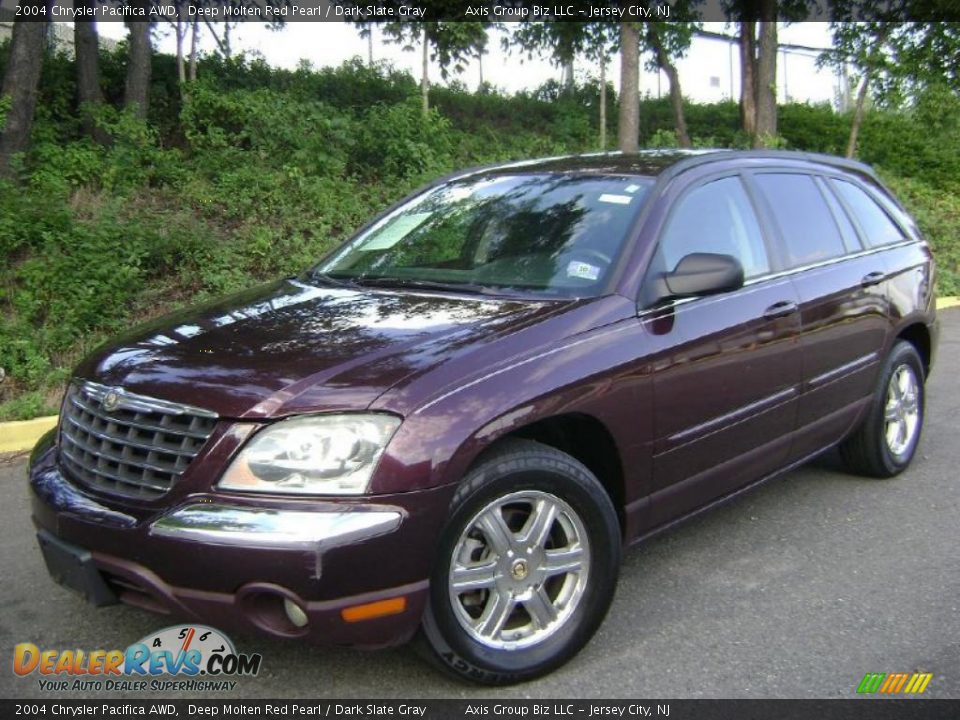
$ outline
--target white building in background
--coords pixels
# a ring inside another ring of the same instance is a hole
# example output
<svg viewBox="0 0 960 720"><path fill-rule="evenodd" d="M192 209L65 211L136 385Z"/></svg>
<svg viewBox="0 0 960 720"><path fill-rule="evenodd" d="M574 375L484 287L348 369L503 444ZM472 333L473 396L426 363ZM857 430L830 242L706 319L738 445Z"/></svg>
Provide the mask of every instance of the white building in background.
<svg viewBox="0 0 960 720"><path fill-rule="evenodd" d="M72 23L63 23L58 22L49 24L49 31L48 40L58 51L63 52L72 57L74 50L74 31ZM0 43L12 36L14 12L0 7ZM117 41L108 37L101 36L99 40L102 49L114 50L117 46Z"/></svg>
<svg viewBox="0 0 960 720"><path fill-rule="evenodd" d="M705 32L693 39L688 54L677 63L683 94L695 102L718 102L728 100L738 101L741 93L739 48L736 38L722 33ZM795 102L816 104L827 103L838 109L838 98L844 97L844 79L831 66L818 68L817 59L827 47L782 43L779 48L777 60L777 84L778 102L783 103ZM665 74L648 72L643 75L641 92L656 96L666 96L670 91Z"/></svg>

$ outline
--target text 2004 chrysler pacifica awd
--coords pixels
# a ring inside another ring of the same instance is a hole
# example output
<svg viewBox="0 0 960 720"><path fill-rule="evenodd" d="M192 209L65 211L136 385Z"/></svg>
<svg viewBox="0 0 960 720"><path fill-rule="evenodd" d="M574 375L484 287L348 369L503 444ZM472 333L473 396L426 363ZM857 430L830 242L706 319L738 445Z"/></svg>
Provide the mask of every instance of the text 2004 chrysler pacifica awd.
<svg viewBox="0 0 960 720"><path fill-rule="evenodd" d="M782 152L710 152L570 157L485 168L450 177L399 203L307 273L164 318L113 341L80 364L64 400L59 427L39 444L30 462L33 514L50 573L100 605L118 600L229 628L253 626L274 636L369 647L401 643L416 635L431 656L454 673L486 683L514 682L548 672L574 655L599 627L614 593L622 547L838 444L852 471L883 478L902 472L916 452L937 332L932 255L913 222L866 166L833 158Z"/></svg>

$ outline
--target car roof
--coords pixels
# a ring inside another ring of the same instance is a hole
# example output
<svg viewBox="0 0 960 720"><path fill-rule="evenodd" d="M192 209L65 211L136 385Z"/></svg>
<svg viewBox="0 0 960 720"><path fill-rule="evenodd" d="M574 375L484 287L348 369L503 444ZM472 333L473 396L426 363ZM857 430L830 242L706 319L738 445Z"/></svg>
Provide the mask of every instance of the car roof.
<svg viewBox="0 0 960 720"><path fill-rule="evenodd" d="M716 162L722 162L754 167L762 166L765 161L772 163L785 162L813 164L861 174L876 180L876 175L870 167L860 162L829 155L795 151L771 150L683 149L657 149L628 154L616 152L585 154L543 158L476 168L455 175L456 180L478 174L567 174L624 175L654 177L664 174L674 175L694 167Z"/></svg>

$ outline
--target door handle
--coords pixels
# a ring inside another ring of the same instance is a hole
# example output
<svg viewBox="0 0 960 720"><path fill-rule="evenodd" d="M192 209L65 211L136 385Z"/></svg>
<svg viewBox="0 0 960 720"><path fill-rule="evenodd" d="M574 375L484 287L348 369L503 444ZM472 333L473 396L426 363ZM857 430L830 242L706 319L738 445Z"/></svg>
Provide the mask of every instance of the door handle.
<svg viewBox="0 0 960 720"><path fill-rule="evenodd" d="M798 311L798 306L795 302L789 301L780 301L767 308L764 312L764 318L768 320L776 319L788 316Z"/></svg>
<svg viewBox="0 0 960 720"><path fill-rule="evenodd" d="M879 271L875 271L869 273L862 278L861 283L861 287L867 287L879 284L884 281L886 277L885 273Z"/></svg>

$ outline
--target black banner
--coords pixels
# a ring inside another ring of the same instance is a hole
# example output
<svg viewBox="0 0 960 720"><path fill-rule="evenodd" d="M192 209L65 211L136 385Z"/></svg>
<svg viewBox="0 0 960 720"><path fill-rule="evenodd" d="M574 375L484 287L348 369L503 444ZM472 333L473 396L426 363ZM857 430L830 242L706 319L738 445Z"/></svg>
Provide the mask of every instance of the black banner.
<svg viewBox="0 0 960 720"><path fill-rule="evenodd" d="M173 700L0 700L0 718L87 718L203 717L229 720L254 717L299 718L479 718L485 719L548 718L596 720L614 718L655 718L677 720L954 720L960 716L960 700L883 699L817 700L509 700L496 699L456 700Z"/></svg>

